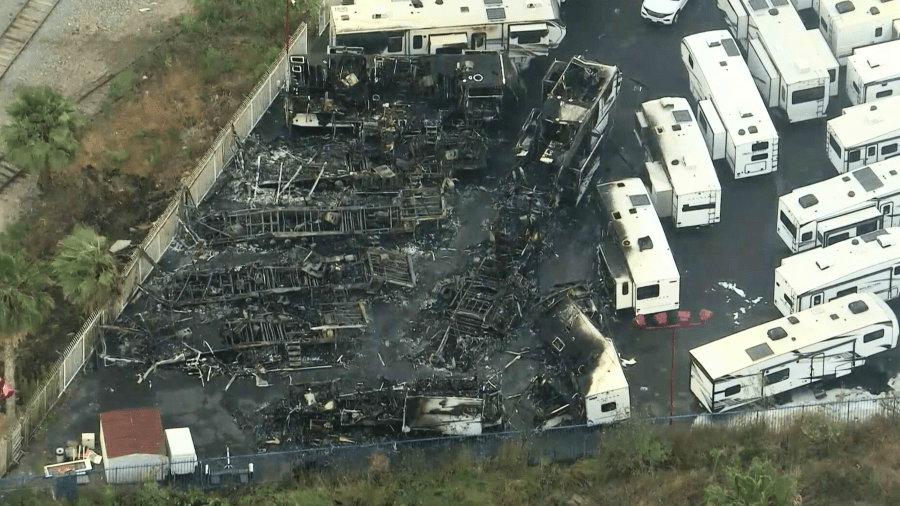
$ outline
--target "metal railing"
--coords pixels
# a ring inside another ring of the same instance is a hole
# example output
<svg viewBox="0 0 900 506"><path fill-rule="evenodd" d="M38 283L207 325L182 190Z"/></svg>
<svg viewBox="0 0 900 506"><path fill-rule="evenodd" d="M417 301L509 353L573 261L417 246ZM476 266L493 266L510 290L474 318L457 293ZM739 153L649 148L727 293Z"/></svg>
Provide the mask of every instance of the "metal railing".
<svg viewBox="0 0 900 506"><path fill-rule="evenodd" d="M282 50L280 55L234 115L190 176L184 181L184 185L155 223L124 269L120 283L120 297L110 308L96 312L87 320L26 406L18 420L10 422L6 432L0 438L0 476L4 475L12 462L18 462L26 446L58 399L73 380L93 351L95 341L99 333L99 326L116 319L143 281L147 278L174 238L179 226L179 214L189 197L194 203L199 203L209 192L224 168L234 156L236 145L247 137L277 96L285 81L288 70L287 53L306 53L308 48L307 27L304 23L293 35L288 51Z"/></svg>
<svg viewBox="0 0 900 506"><path fill-rule="evenodd" d="M334 476L350 475L368 472L386 460L392 470L435 470L455 459L484 460L499 456L504 448L513 447L530 460L539 459L564 462L595 455L618 433L609 431L610 426L569 426L540 430L494 432L476 436L440 437L297 449L287 449L247 455L198 459L196 467L186 474L169 475L161 463L138 466L122 466L93 469L83 473L81 481L92 485L130 485L148 479L157 479L164 473L163 483L182 488L212 488L287 479L298 470L314 470ZM896 421L900 416L900 397L885 396L877 398L795 406L720 414L694 414L637 420L646 424L667 425L671 419L677 426L694 428L717 427L728 429L749 427L761 424L768 430L782 430L805 419L837 424L853 424L880 417ZM0 479L0 493L23 489L51 490L57 487L59 478L46 478L31 475ZM182 472L190 469L190 464L176 463Z"/></svg>

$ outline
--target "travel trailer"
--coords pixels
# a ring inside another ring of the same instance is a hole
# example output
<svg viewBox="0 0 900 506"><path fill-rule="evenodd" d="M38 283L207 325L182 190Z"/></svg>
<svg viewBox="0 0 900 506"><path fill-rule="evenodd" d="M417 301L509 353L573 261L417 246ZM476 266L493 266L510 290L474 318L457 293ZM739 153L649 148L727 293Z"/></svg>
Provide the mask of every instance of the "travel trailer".
<svg viewBox="0 0 900 506"><path fill-rule="evenodd" d="M776 227L779 235L792 252L796 253L822 246L828 246L860 235L887 227L900 226L900 157L866 167L797 189L779 199Z"/></svg>
<svg viewBox="0 0 900 506"><path fill-rule="evenodd" d="M516 156L522 160L537 160L553 171L557 186L576 196L574 200L577 205L588 188L597 166L591 163L612 125L612 111L620 92L622 75L618 67L606 65L576 56L566 62L557 60L552 64L542 80L542 92L545 100L541 109L534 109L522 128L516 147Z"/></svg>
<svg viewBox="0 0 900 506"><path fill-rule="evenodd" d="M893 40L900 38L900 2L877 0L821 0L817 10L819 17L819 28L833 53L841 65L845 65L847 57L854 53L855 49Z"/></svg>
<svg viewBox="0 0 900 506"><path fill-rule="evenodd" d="M721 412L740 407L820 380L844 376L863 365L867 358L897 347L898 321L892 310L879 298L871 294L859 294L841 298L821 306L757 326L690 350L690 377L691 391L709 412Z"/></svg>
<svg viewBox="0 0 900 506"><path fill-rule="evenodd" d="M550 49L557 48L567 32L561 21L557 0L492 0L470 5L457 2L436 2L380 0L366 0L359 3L350 0L341 5L329 6L328 33L329 52L336 47L356 48L365 54L410 55L460 53L466 50L506 52L517 65L526 66L531 57L548 55Z"/></svg>
<svg viewBox="0 0 900 506"><path fill-rule="evenodd" d="M828 121L826 125L826 150L830 161L839 173L892 158L900 155L900 96L883 99L871 104L867 103L843 109L842 115Z"/></svg>
<svg viewBox="0 0 900 506"><path fill-rule="evenodd" d="M664 232L646 189L639 178L630 178L597 185L600 206L604 219L602 223L602 238L598 249L599 275L615 310L633 309L635 314L650 314L679 308L680 276Z"/></svg>
<svg viewBox="0 0 900 506"><path fill-rule="evenodd" d="M778 170L778 135L749 71L733 38L724 30L694 34L683 38L681 46L681 56L689 77L691 93L697 101L696 119L713 160L725 158L732 169L735 179L765 174Z"/></svg>
<svg viewBox="0 0 900 506"><path fill-rule="evenodd" d="M747 54L747 65L765 105L783 110L791 123L825 117L832 88L838 86L836 69L829 69L831 59L822 58L819 50L793 6L786 0L749 0L718 0L717 5L724 14L731 33Z"/></svg>
<svg viewBox="0 0 900 506"><path fill-rule="evenodd" d="M900 40L899 40L856 49L847 59L846 90L852 104L857 105L881 99L900 95Z"/></svg>
<svg viewBox="0 0 900 506"><path fill-rule="evenodd" d="M828 247L811 250L783 259L775 273L774 304L786 316L854 293L873 293L886 301L900 296L900 228L892 227L867 233L858 237Z"/></svg>
<svg viewBox="0 0 900 506"><path fill-rule="evenodd" d="M721 188L713 163L706 150L703 138L687 100L679 97L668 97L643 103L636 113L636 133L647 154L648 160L645 165L644 181L658 216L672 219L676 227L702 226L720 222L721 213Z"/></svg>
<svg viewBox="0 0 900 506"><path fill-rule="evenodd" d="M840 65L822 35L818 29L811 29L806 31L809 39L816 51L828 70L830 83L829 90L829 94L833 97L838 96L840 92L839 77L840 69Z"/></svg>

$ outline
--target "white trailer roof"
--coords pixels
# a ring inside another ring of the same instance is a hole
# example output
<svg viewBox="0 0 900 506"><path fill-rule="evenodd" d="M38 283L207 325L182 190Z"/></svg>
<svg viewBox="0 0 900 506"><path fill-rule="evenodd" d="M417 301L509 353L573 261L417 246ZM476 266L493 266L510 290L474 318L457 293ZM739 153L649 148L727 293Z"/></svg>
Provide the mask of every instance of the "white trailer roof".
<svg viewBox="0 0 900 506"><path fill-rule="evenodd" d="M191 456L196 456L195 450L191 433L189 428L185 427L168 429L164 430L168 448L170 453L170 457Z"/></svg>
<svg viewBox="0 0 900 506"><path fill-rule="evenodd" d="M734 40L726 29L693 34L684 38L683 42L694 56L694 64L705 77L710 89L710 98L720 116L725 128L737 143L753 141L768 141L778 135L748 68Z"/></svg>
<svg viewBox="0 0 900 506"><path fill-rule="evenodd" d="M805 26L790 1L784 0L744 0L745 5L759 32L759 38L767 50L773 63L778 70L781 77L788 85L814 79L828 78L828 66L807 33Z"/></svg>
<svg viewBox="0 0 900 506"><path fill-rule="evenodd" d="M662 280L679 279L679 274L661 224L644 185L638 177L597 185L600 198L608 212L618 240L618 245L623 255L632 280L636 287Z"/></svg>
<svg viewBox="0 0 900 506"><path fill-rule="evenodd" d="M845 148L852 148L896 131L900 131L900 96L896 96L882 99L873 103L865 103L843 109L842 115L828 121L828 126L837 138Z"/></svg>
<svg viewBox="0 0 900 506"><path fill-rule="evenodd" d="M868 233L853 239L842 241L828 247L815 249L793 255L782 260L781 265L776 270L797 294L804 294L821 287L830 286L846 278L861 276L863 272L880 265L891 267L900 263L900 228L893 227Z"/></svg>
<svg viewBox="0 0 900 506"><path fill-rule="evenodd" d="M896 40L856 49L853 55L849 56L847 60L848 64L853 66L863 83L874 83L900 75L900 40Z"/></svg>
<svg viewBox="0 0 900 506"><path fill-rule="evenodd" d="M900 3L895 1L869 0L832 0L820 2L820 10L832 20L832 30L841 30L858 25L870 24L874 20L879 18L892 20L900 17Z"/></svg>
<svg viewBox="0 0 900 506"><path fill-rule="evenodd" d="M867 201L900 192L900 157L895 157L810 185L796 189L789 193L780 197L780 205L788 210L801 225L834 216L854 210Z"/></svg>
<svg viewBox="0 0 900 506"><path fill-rule="evenodd" d="M721 187L711 158L688 101L680 97L667 97L642 103L642 111L658 141L663 160L657 160L664 165L675 193L681 195L706 191L720 191Z"/></svg>
<svg viewBox="0 0 900 506"><path fill-rule="evenodd" d="M816 307L727 336L708 344L690 350L690 355L703 368L713 381L728 375L737 374L764 358L782 355L794 352L821 341L871 325L892 320L896 328L896 317L884 301L875 295L865 293L840 298Z"/></svg>
<svg viewBox="0 0 900 506"><path fill-rule="evenodd" d="M411 1L378 0L364 0L351 5L331 6L332 22L337 34L399 30L438 28L447 28L448 34L455 27L491 24L549 21L559 22L560 18L556 0L474 0L446 1L440 4L430 1L423 1L420 7L415 7ZM541 29L537 25L532 29Z"/></svg>

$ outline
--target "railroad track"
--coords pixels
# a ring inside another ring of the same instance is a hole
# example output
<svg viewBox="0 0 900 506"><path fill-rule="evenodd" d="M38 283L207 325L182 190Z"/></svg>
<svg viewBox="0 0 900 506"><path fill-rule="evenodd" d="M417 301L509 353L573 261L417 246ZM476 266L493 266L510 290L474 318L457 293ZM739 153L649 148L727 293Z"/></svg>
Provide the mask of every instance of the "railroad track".
<svg viewBox="0 0 900 506"><path fill-rule="evenodd" d="M10 164L4 160L0 159L0 191L1 191L23 173L23 170Z"/></svg>
<svg viewBox="0 0 900 506"><path fill-rule="evenodd" d="M8 27L0 36L0 78L1 78L40 27L57 4L59 0L29 0L24 4ZM4 184L0 182L0 188Z"/></svg>

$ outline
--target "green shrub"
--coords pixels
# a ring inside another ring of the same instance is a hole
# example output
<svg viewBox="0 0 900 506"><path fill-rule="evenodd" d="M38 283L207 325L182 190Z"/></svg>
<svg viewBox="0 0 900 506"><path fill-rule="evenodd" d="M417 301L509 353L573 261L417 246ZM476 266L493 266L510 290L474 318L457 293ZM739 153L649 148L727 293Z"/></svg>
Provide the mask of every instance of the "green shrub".
<svg viewBox="0 0 900 506"><path fill-rule="evenodd" d="M732 466L725 469L725 487L715 484L710 485L706 488L707 506L787 506L793 503L796 494L797 486L796 480L788 476L780 475L771 464L755 458L746 472Z"/></svg>
<svg viewBox="0 0 900 506"><path fill-rule="evenodd" d="M201 62L203 78L209 81L214 79L235 69L235 61L228 53L219 49L211 47L207 47L202 54Z"/></svg>
<svg viewBox="0 0 900 506"><path fill-rule="evenodd" d="M48 87L26 87L18 89L16 99L5 107L13 122L0 128L0 140L9 160L27 170L43 171L62 168L72 159L78 147L78 137L85 122L75 111L75 107L73 103Z"/></svg>
<svg viewBox="0 0 900 506"><path fill-rule="evenodd" d="M648 471L652 473L661 466L668 462L672 453L672 446L669 440L661 438L649 424L640 422L631 422L612 429L601 434L601 445L600 460L604 466L608 465L613 472L625 475L641 471Z"/></svg>
<svg viewBox="0 0 900 506"><path fill-rule="evenodd" d="M120 72L112 81L108 93L109 97L114 101L118 100L132 93L134 89L135 74L132 69L127 69Z"/></svg>

